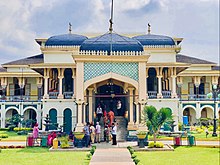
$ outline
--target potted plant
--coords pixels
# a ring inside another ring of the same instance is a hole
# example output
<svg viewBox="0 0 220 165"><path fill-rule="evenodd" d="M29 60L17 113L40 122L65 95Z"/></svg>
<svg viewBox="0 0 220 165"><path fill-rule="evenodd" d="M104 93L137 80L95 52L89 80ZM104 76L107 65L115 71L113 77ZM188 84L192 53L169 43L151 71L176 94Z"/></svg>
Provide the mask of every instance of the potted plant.
<svg viewBox="0 0 220 165"><path fill-rule="evenodd" d="M74 137L79 140L82 140L84 136L84 133L82 132L74 132Z"/></svg>

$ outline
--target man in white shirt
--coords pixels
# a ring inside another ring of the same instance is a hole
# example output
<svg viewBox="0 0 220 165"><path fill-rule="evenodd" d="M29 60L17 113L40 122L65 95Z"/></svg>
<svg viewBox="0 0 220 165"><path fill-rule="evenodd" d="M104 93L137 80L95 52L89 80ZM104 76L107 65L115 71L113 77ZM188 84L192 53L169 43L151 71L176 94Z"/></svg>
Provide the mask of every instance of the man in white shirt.
<svg viewBox="0 0 220 165"><path fill-rule="evenodd" d="M113 141L112 145L117 145L116 137L117 133L117 127L113 122L112 125L112 135Z"/></svg>
<svg viewBox="0 0 220 165"><path fill-rule="evenodd" d="M99 143L100 143L100 139L101 129L101 125L100 127L99 122L97 122L96 125L96 142Z"/></svg>
<svg viewBox="0 0 220 165"><path fill-rule="evenodd" d="M100 104L99 104L96 110L96 113L98 118L98 122L99 122L103 114L103 112Z"/></svg>

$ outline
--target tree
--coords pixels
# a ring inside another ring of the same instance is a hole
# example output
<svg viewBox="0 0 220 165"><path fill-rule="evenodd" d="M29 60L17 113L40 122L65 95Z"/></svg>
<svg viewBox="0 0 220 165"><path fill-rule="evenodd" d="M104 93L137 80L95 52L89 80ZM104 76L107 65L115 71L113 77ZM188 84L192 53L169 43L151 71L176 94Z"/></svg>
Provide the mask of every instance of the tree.
<svg viewBox="0 0 220 165"><path fill-rule="evenodd" d="M150 132L150 134L153 134L154 138L154 143L156 143L156 136L158 133L161 127L164 123L173 121L172 118L172 111L168 108L161 108L158 112L157 109L153 106L145 106L143 114L144 116L144 120L145 124L148 128Z"/></svg>

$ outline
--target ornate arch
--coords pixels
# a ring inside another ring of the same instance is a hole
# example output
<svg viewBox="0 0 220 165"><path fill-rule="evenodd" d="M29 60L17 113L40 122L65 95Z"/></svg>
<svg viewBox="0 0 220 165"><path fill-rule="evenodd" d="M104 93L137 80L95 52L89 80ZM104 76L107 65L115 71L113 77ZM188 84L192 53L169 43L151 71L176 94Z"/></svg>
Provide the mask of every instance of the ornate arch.
<svg viewBox="0 0 220 165"><path fill-rule="evenodd" d="M137 89L138 89L138 82L128 77L120 75L115 73L109 72L109 73L96 77L86 81L84 84L84 91L91 85L102 81L107 80L111 78L112 78L119 81L125 82L132 85L133 86Z"/></svg>

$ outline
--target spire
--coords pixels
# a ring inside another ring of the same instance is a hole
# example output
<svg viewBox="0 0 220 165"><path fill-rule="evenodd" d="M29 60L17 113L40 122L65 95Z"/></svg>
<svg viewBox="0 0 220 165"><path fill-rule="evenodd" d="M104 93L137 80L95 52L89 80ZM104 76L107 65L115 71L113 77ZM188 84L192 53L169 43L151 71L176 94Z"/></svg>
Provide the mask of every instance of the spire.
<svg viewBox="0 0 220 165"><path fill-rule="evenodd" d="M69 34L71 34L72 30L72 25L69 21Z"/></svg>
<svg viewBox="0 0 220 165"><path fill-rule="evenodd" d="M151 26L149 22L148 24L148 34L152 33L151 32Z"/></svg>
<svg viewBox="0 0 220 165"><path fill-rule="evenodd" d="M111 11L111 17L109 21L110 25L109 30L111 34L113 30L113 0L112 0Z"/></svg>

